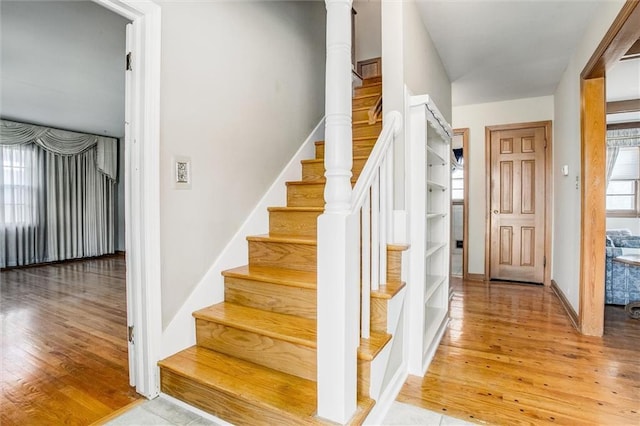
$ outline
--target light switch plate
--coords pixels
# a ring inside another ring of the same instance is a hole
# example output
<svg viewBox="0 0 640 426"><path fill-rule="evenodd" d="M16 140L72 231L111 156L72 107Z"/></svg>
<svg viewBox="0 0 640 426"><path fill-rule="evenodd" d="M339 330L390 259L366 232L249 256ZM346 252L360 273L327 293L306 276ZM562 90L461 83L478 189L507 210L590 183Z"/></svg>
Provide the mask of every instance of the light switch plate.
<svg viewBox="0 0 640 426"><path fill-rule="evenodd" d="M192 177L191 170L191 161L190 157L180 156L175 156L173 159L173 180L175 189L191 189L191 181Z"/></svg>

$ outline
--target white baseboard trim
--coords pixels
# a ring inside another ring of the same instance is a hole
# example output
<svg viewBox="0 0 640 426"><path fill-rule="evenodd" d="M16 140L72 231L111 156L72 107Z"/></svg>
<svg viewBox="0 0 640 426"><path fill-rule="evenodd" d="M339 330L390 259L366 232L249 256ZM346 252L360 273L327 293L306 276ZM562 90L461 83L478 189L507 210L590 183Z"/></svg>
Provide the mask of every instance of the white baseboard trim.
<svg viewBox="0 0 640 426"><path fill-rule="evenodd" d="M246 239L246 235L264 234L268 232L268 206L286 205L286 181L300 180L301 172L300 161L304 159L315 158L315 141L324 139L324 117L312 131L296 153L273 183L206 273L199 282L163 332L160 359L164 358L195 344L195 325L192 313L196 310L224 301L224 283L221 271L246 264L248 260L248 245Z"/></svg>

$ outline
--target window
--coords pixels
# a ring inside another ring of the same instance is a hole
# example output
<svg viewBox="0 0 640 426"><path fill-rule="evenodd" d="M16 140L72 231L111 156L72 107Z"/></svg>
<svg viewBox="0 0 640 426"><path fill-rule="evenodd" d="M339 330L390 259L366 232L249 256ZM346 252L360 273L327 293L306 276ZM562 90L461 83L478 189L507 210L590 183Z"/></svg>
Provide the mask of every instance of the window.
<svg viewBox="0 0 640 426"><path fill-rule="evenodd" d="M451 196L452 200L464 200L464 158L462 154L462 149L453 149L452 163L451 182Z"/></svg>
<svg viewBox="0 0 640 426"><path fill-rule="evenodd" d="M457 168L452 171L451 176L451 192L452 200L464 200L464 172L462 168Z"/></svg>
<svg viewBox="0 0 640 426"><path fill-rule="evenodd" d="M619 148L607 187L606 203L607 213L610 216L619 216L634 217L640 215L640 199L639 195L640 185L640 147L637 146Z"/></svg>
<svg viewBox="0 0 640 426"><path fill-rule="evenodd" d="M0 183L2 188L0 216L5 224L32 224L35 219L35 200L37 188L35 188L33 171L34 161L34 152L33 145L9 145L0 147L0 160L2 164L2 179Z"/></svg>

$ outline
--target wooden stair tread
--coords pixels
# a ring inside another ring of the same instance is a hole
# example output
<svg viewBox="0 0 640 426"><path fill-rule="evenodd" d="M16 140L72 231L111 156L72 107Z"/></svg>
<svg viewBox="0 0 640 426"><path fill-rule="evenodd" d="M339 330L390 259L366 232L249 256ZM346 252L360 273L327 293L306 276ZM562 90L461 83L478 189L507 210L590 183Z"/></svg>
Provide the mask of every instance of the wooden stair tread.
<svg viewBox="0 0 640 426"><path fill-rule="evenodd" d="M249 401L258 406L292 414L298 417L313 417L316 411L316 403L317 395L315 382L281 372L201 347L193 346L159 362L159 366L209 387L216 388L233 397Z"/></svg>
<svg viewBox="0 0 640 426"><path fill-rule="evenodd" d="M353 96L352 99L353 100L361 99L366 98L376 98L380 96L380 93L371 93L367 94L361 94ZM363 87L362 85L361 87Z"/></svg>
<svg viewBox="0 0 640 426"><path fill-rule="evenodd" d="M277 284L295 287L314 289L316 288L317 274L313 272L263 266L252 266L246 265L221 272L223 276Z"/></svg>
<svg viewBox="0 0 640 426"><path fill-rule="evenodd" d="M223 302L206 308L200 309L192 314L195 318L222 324L231 327L255 333L312 348L316 348L316 320L247 307L231 303Z"/></svg>
<svg viewBox="0 0 640 426"><path fill-rule="evenodd" d="M351 139L355 142L356 141L370 141L373 143L377 142L378 136L360 136L358 137L354 137ZM317 146L326 144L324 140L320 140L313 143Z"/></svg>
<svg viewBox="0 0 640 426"><path fill-rule="evenodd" d="M410 247L410 245L406 244L387 244L387 250L390 251L405 251L409 249Z"/></svg>
<svg viewBox="0 0 640 426"><path fill-rule="evenodd" d="M313 238L297 236L288 236L286 235L272 236L268 234L262 235L255 235L246 237L247 241L265 242L288 243L308 245L317 245L317 240Z"/></svg>
<svg viewBox="0 0 640 426"><path fill-rule="evenodd" d="M280 418L288 418L290 424L333 424L316 416L317 386L315 382L281 372L204 348L192 346L157 363L161 369L200 384L207 388L214 389L230 397L245 401L252 406L265 411L253 413L261 424L266 420L262 413L279 413ZM357 408L349 424L362 424L375 404L373 399L358 394Z"/></svg>
<svg viewBox="0 0 640 426"><path fill-rule="evenodd" d="M326 182L326 178L322 177L324 178L319 179L309 180L291 181L287 181L286 184L287 186L291 186L318 185L324 185ZM358 180L352 176L351 181L353 185Z"/></svg>
<svg viewBox="0 0 640 426"><path fill-rule="evenodd" d="M386 299L390 299L398 293L401 289L405 287L406 283L402 282L395 283L391 282L392 283L387 283L379 286L379 289L375 291L371 290L371 297L373 298Z"/></svg>
<svg viewBox="0 0 640 426"><path fill-rule="evenodd" d="M302 165L303 164L311 164L324 163L324 159L319 159L313 158L315 159L307 159L301 160ZM361 160L367 160L369 156L354 156L353 159L354 161Z"/></svg>
<svg viewBox="0 0 640 426"><path fill-rule="evenodd" d="M268 207L268 211L271 212L276 212L281 211L288 212L286 211L295 212L322 212L324 211L324 207L300 207L280 206L274 206L272 207Z"/></svg>
<svg viewBox="0 0 640 426"><path fill-rule="evenodd" d="M358 349L358 358L362 360L370 361L374 359L378 354L386 345L391 339L391 334L380 332L371 331L369 339L360 338L360 345Z"/></svg>
<svg viewBox="0 0 640 426"><path fill-rule="evenodd" d="M363 84L360 86L358 87L376 87L376 86L381 88L382 86L382 82L371 82L365 83L363 79Z"/></svg>

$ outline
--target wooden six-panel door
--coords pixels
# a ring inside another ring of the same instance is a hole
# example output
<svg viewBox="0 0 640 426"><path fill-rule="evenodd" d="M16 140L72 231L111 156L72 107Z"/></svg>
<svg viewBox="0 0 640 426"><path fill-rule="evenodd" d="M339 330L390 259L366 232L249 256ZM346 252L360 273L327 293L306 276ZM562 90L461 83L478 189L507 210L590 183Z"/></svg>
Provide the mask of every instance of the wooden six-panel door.
<svg viewBox="0 0 640 426"><path fill-rule="evenodd" d="M490 216L490 279L496 279L540 283L544 282L545 252L545 156L546 143L544 126L529 128L502 130L493 130L490 134L490 165L491 169Z"/></svg>

